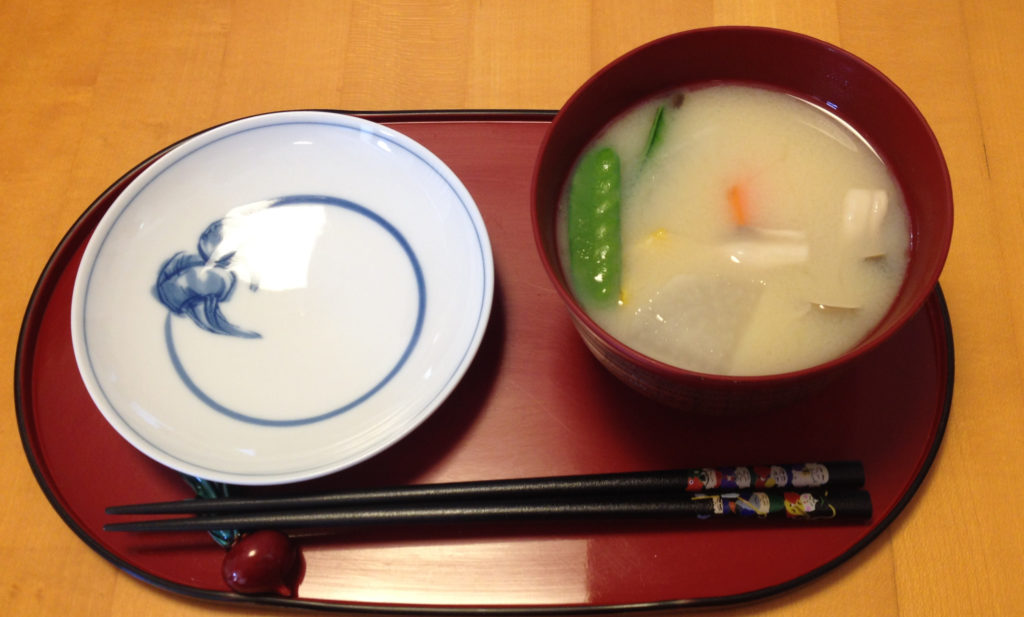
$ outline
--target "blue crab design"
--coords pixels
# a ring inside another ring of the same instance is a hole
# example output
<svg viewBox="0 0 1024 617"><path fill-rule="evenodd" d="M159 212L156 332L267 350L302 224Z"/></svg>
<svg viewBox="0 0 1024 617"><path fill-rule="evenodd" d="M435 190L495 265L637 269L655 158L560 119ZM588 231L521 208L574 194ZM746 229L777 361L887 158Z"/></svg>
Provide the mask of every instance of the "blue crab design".
<svg viewBox="0 0 1024 617"><path fill-rule="evenodd" d="M215 222L206 228L200 236L198 244L198 254L178 252L166 261L160 269L154 291L159 301L174 314L187 316L199 327L212 333L246 338L261 338L260 334L237 326L228 321L220 309L220 304L229 300L235 290L238 276L230 269L235 253L231 252L213 259L224 238L224 219ZM250 288L257 289L254 282Z"/></svg>

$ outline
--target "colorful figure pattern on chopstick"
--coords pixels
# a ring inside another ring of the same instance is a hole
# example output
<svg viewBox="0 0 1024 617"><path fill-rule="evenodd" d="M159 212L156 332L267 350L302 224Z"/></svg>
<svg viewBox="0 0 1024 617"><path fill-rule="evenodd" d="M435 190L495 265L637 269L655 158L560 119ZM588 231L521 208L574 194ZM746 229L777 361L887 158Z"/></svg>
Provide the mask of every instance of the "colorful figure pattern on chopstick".
<svg viewBox="0 0 1024 617"><path fill-rule="evenodd" d="M739 516L743 517L805 519L829 519L837 517L837 507L831 503L827 492L772 492L755 491L751 492L714 494L698 494L693 497L694 502L706 504L700 518Z"/></svg>
<svg viewBox="0 0 1024 617"><path fill-rule="evenodd" d="M707 468L693 469L689 471L686 482L686 490L692 492L740 490L749 489L776 489L826 486L829 482L831 474L828 466L820 463L805 463L790 465L750 466Z"/></svg>

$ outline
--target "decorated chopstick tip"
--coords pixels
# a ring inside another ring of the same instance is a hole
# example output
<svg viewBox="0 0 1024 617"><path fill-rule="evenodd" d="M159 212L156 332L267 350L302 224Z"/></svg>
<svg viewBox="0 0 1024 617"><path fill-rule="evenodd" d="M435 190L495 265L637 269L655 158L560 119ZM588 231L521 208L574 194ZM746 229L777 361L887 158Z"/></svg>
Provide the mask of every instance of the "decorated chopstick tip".
<svg viewBox="0 0 1024 617"><path fill-rule="evenodd" d="M703 503L703 512L697 516L703 519L735 517L785 519L802 521L851 520L870 520L874 511L869 493L861 490L848 490L830 491L826 490L782 491L771 490L731 493L697 494L692 497L695 503Z"/></svg>
<svg viewBox="0 0 1024 617"><path fill-rule="evenodd" d="M833 487L837 486L856 488L863 486L865 480L863 465L855 461L840 462L761 465L725 467L706 467L689 469L686 478L686 490L690 492L726 491L735 490L773 490Z"/></svg>

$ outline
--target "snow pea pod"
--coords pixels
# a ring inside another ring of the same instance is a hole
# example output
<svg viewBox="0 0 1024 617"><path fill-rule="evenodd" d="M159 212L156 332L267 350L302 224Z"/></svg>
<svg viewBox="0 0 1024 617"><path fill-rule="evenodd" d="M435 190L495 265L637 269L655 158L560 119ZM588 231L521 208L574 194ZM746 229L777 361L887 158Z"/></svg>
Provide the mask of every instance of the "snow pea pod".
<svg viewBox="0 0 1024 617"><path fill-rule="evenodd" d="M621 194L621 163L618 155L611 147L594 148L584 155L573 174L570 185L568 230L570 258L570 270L574 288L577 294L596 304L609 305L619 301L621 282L621 229L620 216Z"/></svg>

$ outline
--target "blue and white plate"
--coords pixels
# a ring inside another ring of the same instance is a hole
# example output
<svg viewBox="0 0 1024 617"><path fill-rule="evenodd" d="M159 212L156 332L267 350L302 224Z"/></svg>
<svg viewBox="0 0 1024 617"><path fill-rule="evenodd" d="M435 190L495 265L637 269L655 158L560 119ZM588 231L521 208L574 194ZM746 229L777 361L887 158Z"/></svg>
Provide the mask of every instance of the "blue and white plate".
<svg viewBox="0 0 1024 617"><path fill-rule="evenodd" d="M179 471L216 481L248 485L294 482L321 476L361 462L403 438L437 408L460 380L479 347L490 313L494 286L492 249L479 211L459 179L433 153L396 131L362 119L329 112L282 112L247 118L211 129L181 143L140 174L114 202L89 241L76 280L72 305L72 337L80 373L99 410L123 437L149 457Z"/></svg>

